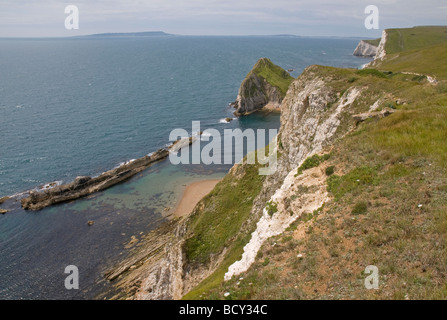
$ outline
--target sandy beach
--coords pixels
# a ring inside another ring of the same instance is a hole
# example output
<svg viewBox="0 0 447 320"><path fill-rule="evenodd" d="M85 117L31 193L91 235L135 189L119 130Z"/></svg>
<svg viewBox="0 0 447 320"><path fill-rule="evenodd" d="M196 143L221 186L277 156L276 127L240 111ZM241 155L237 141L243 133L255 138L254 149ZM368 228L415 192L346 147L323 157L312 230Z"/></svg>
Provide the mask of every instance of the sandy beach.
<svg viewBox="0 0 447 320"><path fill-rule="evenodd" d="M181 199L176 208L173 214L174 217L183 217L191 213L194 208L198 202L210 192L211 192L218 182L222 181L220 180L206 180L195 182L187 186L183 194Z"/></svg>

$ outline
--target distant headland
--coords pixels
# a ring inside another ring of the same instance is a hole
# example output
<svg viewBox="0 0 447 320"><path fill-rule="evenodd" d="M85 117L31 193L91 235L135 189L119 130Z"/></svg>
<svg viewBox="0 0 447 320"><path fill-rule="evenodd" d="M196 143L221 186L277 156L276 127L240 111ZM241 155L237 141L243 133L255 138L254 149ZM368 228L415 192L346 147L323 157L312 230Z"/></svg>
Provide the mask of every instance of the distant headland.
<svg viewBox="0 0 447 320"><path fill-rule="evenodd" d="M92 37L97 38L102 37L100 38L107 37L143 37L164 36L174 36L173 34L169 34L162 31L150 31L148 32L141 32L121 33L103 33L87 35L79 36L75 36L78 37L83 37L83 38L87 37L92 38Z"/></svg>

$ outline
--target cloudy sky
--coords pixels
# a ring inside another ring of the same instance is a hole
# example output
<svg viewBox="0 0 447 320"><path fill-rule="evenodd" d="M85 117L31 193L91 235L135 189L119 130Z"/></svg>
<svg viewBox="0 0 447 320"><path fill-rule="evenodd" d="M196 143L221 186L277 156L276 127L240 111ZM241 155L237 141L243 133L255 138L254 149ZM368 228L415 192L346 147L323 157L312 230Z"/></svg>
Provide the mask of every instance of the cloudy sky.
<svg viewBox="0 0 447 320"><path fill-rule="evenodd" d="M25 37L68 36L97 33L114 32L163 31L168 33L190 35L256 35L289 34L308 36L346 36L379 37L382 29L394 27L409 27L417 25L447 25L447 0L266 0L83 0L0 0L0 37ZM367 16L364 12L367 5L376 5L379 9L379 30L367 30L363 24ZM68 15L64 13L66 5L76 5L79 10L79 30L65 30L64 22Z"/></svg>

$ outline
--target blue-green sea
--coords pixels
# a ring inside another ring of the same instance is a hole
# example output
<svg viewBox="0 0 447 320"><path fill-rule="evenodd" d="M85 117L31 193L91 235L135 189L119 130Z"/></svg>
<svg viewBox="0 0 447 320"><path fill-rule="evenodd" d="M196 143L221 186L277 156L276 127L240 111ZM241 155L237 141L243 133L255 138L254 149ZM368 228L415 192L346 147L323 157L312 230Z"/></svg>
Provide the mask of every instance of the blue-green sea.
<svg viewBox="0 0 447 320"><path fill-rule="evenodd" d="M95 176L131 159L136 159L168 145L170 131L178 127L191 131L192 121L200 121L202 129L279 129L279 114L256 114L226 123L221 119L233 116L228 104L235 100L241 82L259 58L267 57L285 69L293 69L292 76L297 77L305 67L314 64L356 68L369 61L351 55L359 40L286 37L214 37L159 36L150 37L44 39L0 39L0 197L19 194L51 182L66 183L81 175ZM11 211L0 217L0 299L93 299L107 292L106 297L113 294L113 286L103 279L104 272L128 255L124 245L134 236L138 239L166 221L166 209L174 208L186 185L197 180L221 178L232 165L173 165L167 160L154 165L128 181L86 198L34 212L22 211L17 197L0 206ZM79 269L79 290L66 290L64 268L75 264ZM95 221L94 226L88 226L88 221Z"/></svg>

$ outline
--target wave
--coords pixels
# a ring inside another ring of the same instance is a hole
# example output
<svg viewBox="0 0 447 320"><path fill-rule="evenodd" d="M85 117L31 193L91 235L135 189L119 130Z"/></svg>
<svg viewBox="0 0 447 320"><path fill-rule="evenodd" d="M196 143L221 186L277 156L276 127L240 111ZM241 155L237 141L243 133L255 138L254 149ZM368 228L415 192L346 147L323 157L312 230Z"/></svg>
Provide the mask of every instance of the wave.
<svg viewBox="0 0 447 320"><path fill-rule="evenodd" d="M127 160L129 161L119 163L118 165L113 168L114 169L116 169L129 164L137 160L135 159L130 159L132 160Z"/></svg>
<svg viewBox="0 0 447 320"><path fill-rule="evenodd" d="M219 122L219 123L223 123L226 124L232 122L230 121L234 121L238 119L236 118L222 118L224 119L220 119ZM232 120L229 120L230 119Z"/></svg>
<svg viewBox="0 0 447 320"><path fill-rule="evenodd" d="M7 196L8 198L20 200L20 199L25 197L29 195L31 191L32 192L36 192L53 189L54 188L63 184L63 181L59 180L57 181L49 182L31 189L24 191L20 192Z"/></svg>

